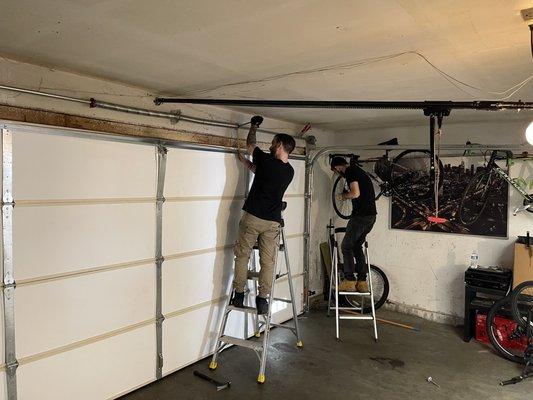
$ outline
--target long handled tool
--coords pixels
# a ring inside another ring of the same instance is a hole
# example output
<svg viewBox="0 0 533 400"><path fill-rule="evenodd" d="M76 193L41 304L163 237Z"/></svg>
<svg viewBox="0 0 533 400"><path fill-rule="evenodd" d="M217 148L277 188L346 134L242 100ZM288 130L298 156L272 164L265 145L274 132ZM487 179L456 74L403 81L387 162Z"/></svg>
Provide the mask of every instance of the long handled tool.
<svg viewBox="0 0 533 400"><path fill-rule="evenodd" d="M215 379L196 370L194 370L193 373L196 376L211 383L215 385L218 391L228 388L231 384L230 380L226 382L222 382L215 380Z"/></svg>

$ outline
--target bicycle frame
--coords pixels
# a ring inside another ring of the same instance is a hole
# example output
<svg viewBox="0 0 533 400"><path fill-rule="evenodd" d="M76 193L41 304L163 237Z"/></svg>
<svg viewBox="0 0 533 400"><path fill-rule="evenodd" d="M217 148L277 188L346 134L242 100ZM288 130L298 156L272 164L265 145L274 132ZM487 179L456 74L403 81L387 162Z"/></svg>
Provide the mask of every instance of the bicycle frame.
<svg viewBox="0 0 533 400"><path fill-rule="evenodd" d="M510 185L523 197L527 204L516 208L513 212L513 215L516 216L520 212L528 210L533 207L533 195L528 194L525 190L516 183L516 179L511 178L503 169L496 164L498 150L493 150L490 159L487 165L487 169L496 172L500 178L504 179Z"/></svg>

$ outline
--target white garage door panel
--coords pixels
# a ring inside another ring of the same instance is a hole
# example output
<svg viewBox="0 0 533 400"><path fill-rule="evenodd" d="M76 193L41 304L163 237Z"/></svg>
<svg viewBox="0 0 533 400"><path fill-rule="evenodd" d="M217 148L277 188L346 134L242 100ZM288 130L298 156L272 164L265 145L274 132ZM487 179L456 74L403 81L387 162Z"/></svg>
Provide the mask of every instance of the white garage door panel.
<svg viewBox="0 0 533 400"><path fill-rule="evenodd" d="M203 254L165 261L163 272L163 310L165 314L198 304L225 295L232 278L234 269L234 261L233 248L223 251L211 252ZM303 241L301 237L288 239L289 257L293 275L301 274L303 270L302 258L303 246ZM282 272L286 271L284 254L280 252L279 257L280 268Z"/></svg>
<svg viewBox="0 0 533 400"><path fill-rule="evenodd" d="M14 252L15 274L17 280L43 276L81 269L139 260L154 257L155 227L155 206L151 204L121 204L115 205L67 206L33 207L26 207L15 209L14 222Z"/></svg>
<svg viewBox="0 0 533 400"><path fill-rule="evenodd" d="M15 200L26 199L68 199L126 197L155 197L155 147L77 138L39 134L18 133L13 136L14 190Z"/></svg>
<svg viewBox="0 0 533 400"><path fill-rule="evenodd" d="M284 322L292 318L292 307L289 303L275 302L273 306L274 317L273 318L276 323ZM298 313L301 313L303 309L303 276L300 276L293 279L294 294ZM290 298L290 293L288 283L288 281L283 281L276 285L274 293L275 296L281 298Z"/></svg>
<svg viewBox="0 0 533 400"><path fill-rule="evenodd" d="M6 382L6 378L5 371L0 371L0 400L5 400L7 399Z"/></svg>
<svg viewBox="0 0 533 400"><path fill-rule="evenodd" d="M105 399L132 389L150 381L155 378L155 327L150 325L82 347L20 366L17 371L17 377L19 398L26 400L86 400Z"/></svg>
<svg viewBox="0 0 533 400"><path fill-rule="evenodd" d="M156 368L156 340L155 323L109 337L115 330L155 318L155 203L138 202L113 204L32 205L21 202L14 215L14 254L15 276L18 283L15 306L17 357L21 362L17 372L19 398L26 400L69 399L104 399L119 395L154 380ZM233 154L177 149L169 149L167 156L163 214L163 255L167 257L162 267L163 349L165 374L205 357L213 351L226 299L220 300L230 288L234 265L233 245L242 213L246 171ZM14 136L14 200L77 200L154 198L156 194L156 152L154 146L148 146L23 132ZM287 191L288 208L285 214L287 244L293 275L302 273L305 162L290 160L296 174ZM231 312L225 334L238 337L250 337L254 332L253 316L242 313ZM277 323L293 318L290 305L277 302L274 317ZM302 309L303 277L293 279L298 312ZM288 282L277 283L275 295L289 298ZM108 271L86 271L78 276L62 277L60 275L107 267L116 268ZM5 399L5 372L0 372L0 400ZM72 343L74 349L40 359L47 350L51 354ZM4 357L2 322L0 318L0 358ZM280 270L285 271L285 259L279 253ZM92 338L98 341L80 346L80 342ZM30 282L48 276L48 281ZM145 261L140 265L127 265Z"/></svg>
<svg viewBox="0 0 533 400"><path fill-rule="evenodd" d="M292 181L287 189L286 194L303 194L305 191L305 162L303 161L289 160L290 163L294 169L294 176Z"/></svg>
<svg viewBox="0 0 533 400"><path fill-rule="evenodd" d="M245 169L234 154L229 154L179 149L169 149L167 156L167 163L165 187L165 197L194 196L243 196L245 186Z"/></svg>
<svg viewBox="0 0 533 400"><path fill-rule="evenodd" d="M0 352L0 363L3 363L5 360L5 350L4 329L4 318L0 318L0 347L1 345ZM0 315L4 316L4 306L3 301L0 301Z"/></svg>
<svg viewBox="0 0 533 400"><path fill-rule="evenodd" d="M285 234L288 235L295 234L299 234L303 233L304 227L304 197L288 197L284 199L287 203L287 208L283 214L285 225Z"/></svg>
<svg viewBox="0 0 533 400"><path fill-rule="evenodd" d="M164 360L163 373L166 374L179 368L183 367L204 357L211 353L214 349L216 342L217 331L221 320L224 302L219 302L178 316L166 319L163 325L163 346ZM227 323L226 334L238 337L243 337L244 313L236 313L232 312ZM248 336L252 336L253 326L251 316L249 316L249 327Z"/></svg>
<svg viewBox="0 0 533 400"><path fill-rule="evenodd" d="M199 304L225 295L231 278L233 274L233 249L222 251L212 252L178 259L166 260L163 269L163 313L166 314Z"/></svg>
<svg viewBox="0 0 533 400"><path fill-rule="evenodd" d="M292 274L295 275L299 274L303 272L303 238L300 236L287 239L287 247L289 255L289 260ZM282 272L286 272L286 266L284 253L280 252L278 256L279 256L280 267Z"/></svg>
<svg viewBox="0 0 533 400"><path fill-rule="evenodd" d="M211 200L209 201L179 202L171 202L165 203L163 211L163 255L169 255L194 250L211 248L235 243L238 225L241 215L242 201L220 200Z"/></svg>
<svg viewBox="0 0 533 400"><path fill-rule="evenodd" d="M112 271L17 288L16 301L16 325L17 357L22 357L31 355L89 338L153 318L155 305L154 265L150 265Z"/></svg>

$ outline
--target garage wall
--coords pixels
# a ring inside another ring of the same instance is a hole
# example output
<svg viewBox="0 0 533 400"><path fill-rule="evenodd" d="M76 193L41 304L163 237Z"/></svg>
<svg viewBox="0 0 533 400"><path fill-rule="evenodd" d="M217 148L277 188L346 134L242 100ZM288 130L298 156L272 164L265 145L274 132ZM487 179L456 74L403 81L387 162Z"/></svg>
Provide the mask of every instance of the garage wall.
<svg viewBox="0 0 533 400"><path fill-rule="evenodd" d="M394 230L390 229L390 198L381 198L378 202L378 219L369 239L371 261L384 269L391 283L391 292L389 296L393 308L439 322L460 323L464 312L464 272L467 267L472 250L478 251L481 265L499 265L510 268L513 264L513 245L517 235L523 235L528 229L533 232L533 213L522 213L515 217L511 213L514 208L521 203L521 197L511 189L509 204L509 222L508 239ZM520 144L524 142L524 131L530 120L514 122L455 124L445 122L443 133L443 143L460 144L469 139L473 142L488 144ZM362 131L355 134L340 134L336 136L338 145L351 144L376 144L396 136L403 145L427 142L427 126L420 126ZM510 170L511 177L522 177L529 182L533 182L533 161L515 163ZM363 156L381 154L376 152L357 152ZM524 149L533 152L533 147L525 145Z"/></svg>
<svg viewBox="0 0 533 400"><path fill-rule="evenodd" d="M156 368L155 289L155 233L156 153L155 146L112 142L55 134L44 134L37 129L10 127L13 134L14 196L16 203L14 214L14 230L15 308L18 394L20 399L80 399L113 398L154 380ZM223 303L231 280L233 263L232 246L241 212L245 187L244 170L237 162L234 154L178 149L168 149L163 214L163 303L163 374L167 374L206 356L212 352ZM303 310L303 203L304 162L292 160L296 177L287 192L286 232L295 282L298 311ZM229 329L235 336L246 337L253 333L250 322L248 332L244 332L241 317L237 315L229 322ZM291 311L284 305L276 311L275 319L279 322L291 318ZM287 281L276 286L276 294L287 295ZM6 396L1 387L0 399Z"/></svg>

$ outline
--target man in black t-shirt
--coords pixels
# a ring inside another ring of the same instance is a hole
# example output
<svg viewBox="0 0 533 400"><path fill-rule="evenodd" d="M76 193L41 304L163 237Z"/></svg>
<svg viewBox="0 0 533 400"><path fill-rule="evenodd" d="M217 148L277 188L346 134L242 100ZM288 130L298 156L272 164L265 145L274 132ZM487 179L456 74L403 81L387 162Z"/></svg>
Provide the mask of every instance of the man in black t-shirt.
<svg viewBox="0 0 533 400"><path fill-rule="evenodd" d="M294 170L288 162L289 156L295 146L295 140L288 134L278 134L273 138L269 153L264 152L257 146L256 132L263 119L259 116L254 116L251 121L251 125L247 138L247 153L253 156L253 161L247 160L238 152L239 160L255 174L251 189L243 207L244 213L239 225L238 237L235 247L235 272L233 284L234 290L232 305L239 307L244 307L244 290L246 286L249 259L254 245L258 242L260 263L259 286L259 292L256 298L256 306L259 314L265 314L269 311L267 299L270 295L279 242L282 205L282 198L294 175Z"/></svg>
<svg viewBox="0 0 533 400"><path fill-rule="evenodd" d="M345 178L349 186L349 190L345 193L339 194L339 200L352 200L352 214L346 228L346 232L341 245L344 263L344 275L345 279L339 284L339 291L355 291L367 293L369 291L366 279L368 267L364 256L363 247L367 234L371 231L376 220L377 214L375 200L375 192L372 182L367 174L357 165L349 166L348 162L342 157L334 157L331 161L331 169ZM354 273L357 272L357 281Z"/></svg>

